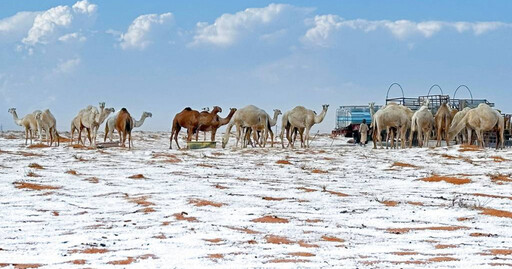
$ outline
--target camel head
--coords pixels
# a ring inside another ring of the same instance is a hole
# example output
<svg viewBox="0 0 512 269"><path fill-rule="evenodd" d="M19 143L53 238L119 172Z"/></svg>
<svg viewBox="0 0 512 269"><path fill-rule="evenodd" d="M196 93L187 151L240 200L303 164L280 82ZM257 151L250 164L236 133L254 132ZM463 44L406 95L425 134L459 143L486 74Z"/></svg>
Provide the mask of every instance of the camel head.
<svg viewBox="0 0 512 269"><path fill-rule="evenodd" d="M105 107L105 102L100 102L99 104L99 108L102 109L106 108Z"/></svg>
<svg viewBox="0 0 512 269"><path fill-rule="evenodd" d="M209 107L205 107L201 109L203 110L202 111L210 112L208 111L210 111Z"/></svg>
<svg viewBox="0 0 512 269"><path fill-rule="evenodd" d="M327 110L329 106L328 104L324 104L323 106L322 104L322 109L326 111L327 111Z"/></svg>
<svg viewBox="0 0 512 269"><path fill-rule="evenodd" d="M237 108L230 108L230 112L234 112L233 113L237 111Z"/></svg>
<svg viewBox="0 0 512 269"><path fill-rule="evenodd" d="M423 100L423 106L427 106L428 107L430 103L430 100L427 98Z"/></svg>
<svg viewBox="0 0 512 269"><path fill-rule="evenodd" d="M273 110L276 115L282 115L282 113L280 109L275 109Z"/></svg>
<svg viewBox="0 0 512 269"><path fill-rule="evenodd" d="M143 112L143 116L146 117L152 117L152 113L148 112Z"/></svg>
<svg viewBox="0 0 512 269"><path fill-rule="evenodd" d="M109 111L110 113L114 113L115 111L116 110L112 107L113 108L109 108L105 109L105 111Z"/></svg>
<svg viewBox="0 0 512 269"><path fill-rule="evenodd" d="M37 120L42 120L42 112L41 111L37 111L34 115Z"/></svg>
<svg viewBox="0 0 512 269"><path fill-rule="evenodd" d="M16 112L16 108L10 108L9 110L8 108L8 113L12 113L11 114Z"/></svg>
<svg viewBox="0 0 512 269"><path fill-rule="evenodd" d="M370 108L374 108L375 104L375 102L370 102L369 105Z"/></svg>
<svg viewBox="0 0 512 269"><path fill-rule="evenodd" d="M218 106L214 106L212 112L213 114L220 113L222 112L222 108L221 108Z"/></svg>

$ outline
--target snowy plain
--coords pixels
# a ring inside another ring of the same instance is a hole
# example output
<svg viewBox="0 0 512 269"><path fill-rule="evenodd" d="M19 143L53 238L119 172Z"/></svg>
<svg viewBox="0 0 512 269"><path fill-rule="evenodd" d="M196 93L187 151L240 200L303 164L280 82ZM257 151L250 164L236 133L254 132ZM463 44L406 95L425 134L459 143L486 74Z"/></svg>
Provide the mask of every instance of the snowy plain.
<svg viewBox="0 0 512 269"><path fill-rule="evenodd" d="M512 266L512 166L512 150L479 149L459 146L389 150L350 146L344 138L331 139L328 135L318 135L308 149L282 149L279 142L272 148L233 149L234 138L226 149L169 150L169 132L134 132L134 149L112 148L102 149L76 148L62 142L60 147L26 147L22 132L5 132L0 137L0 267L29 268L327 268L495 268ZM185 145L181 133L180 144Z"/></svg>

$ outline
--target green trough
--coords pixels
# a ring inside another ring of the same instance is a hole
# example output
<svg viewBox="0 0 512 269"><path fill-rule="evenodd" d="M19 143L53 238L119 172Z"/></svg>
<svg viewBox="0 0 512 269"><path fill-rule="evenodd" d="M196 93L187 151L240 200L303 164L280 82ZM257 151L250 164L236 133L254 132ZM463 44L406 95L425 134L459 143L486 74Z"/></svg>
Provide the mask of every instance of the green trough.
<svg viewBox="0 0 512 269"><path fill-rule="evenodd" d="M190 141L188 142L187 143L187 148L190 149L195 149L212 148L216 148L216 142L202 141L204 142L198 141Z"/></svg>

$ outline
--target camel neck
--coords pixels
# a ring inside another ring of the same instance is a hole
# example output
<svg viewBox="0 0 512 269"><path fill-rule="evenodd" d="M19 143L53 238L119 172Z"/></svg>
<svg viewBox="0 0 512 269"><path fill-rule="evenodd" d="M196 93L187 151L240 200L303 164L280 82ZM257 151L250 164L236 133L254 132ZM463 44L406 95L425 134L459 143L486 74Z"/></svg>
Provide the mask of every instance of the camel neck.
<svg viewBox="0 0 512 269"><path fill-rule="evenodd" d="M146 116L144 114L142 115L141 116L140 120L136 121L138 120L135 120L134 125L134 127L138 127L142 126L145 120Z"/></svg>
<svg viewBox="0 0 512 269"><path fill-rule="evenodd" d="M13 118L16 124L20 126L22 125L21 120L22 119L19 119L16 111L14 111L12 112Z"/></svg>

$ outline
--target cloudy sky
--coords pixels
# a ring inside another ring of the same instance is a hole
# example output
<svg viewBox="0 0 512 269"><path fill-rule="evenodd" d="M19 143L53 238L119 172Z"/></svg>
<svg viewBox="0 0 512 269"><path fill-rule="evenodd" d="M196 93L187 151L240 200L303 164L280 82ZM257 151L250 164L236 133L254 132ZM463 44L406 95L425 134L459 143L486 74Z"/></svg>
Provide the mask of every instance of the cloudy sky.
<svg viewBox="0 0 512 269"><path fill-rule="evenodd" d="M36 1L2 0L0 5L0 122L4 129L18 129L7 110L16 106L20 117L36 109L50 108L56 117L59 129L68 131L71 120L82 107L102 101L117 109L125 107L138 118L143 111L151 111L154 116L145 125L145 130L169 130L172 117L186 106L198 109L220 105L226 115L229 107L242 107L251 103L270 112L275 108L285 111L297 105L303 105L319 112L322 104L330 104L328 115L318 129L329 132L334 126L334 114L337 106L374 102L383 103L388 86L395 81L403 86L407 96L425 95L432 84L439 84L450 96L459 84L469 85L475 97L490 99L505 111L510 112L512 76L512 1L285 1L156 1L58 1ZM459 97L469 96L461 91ZM391 95L399 95L395 88Z"/></svg>

